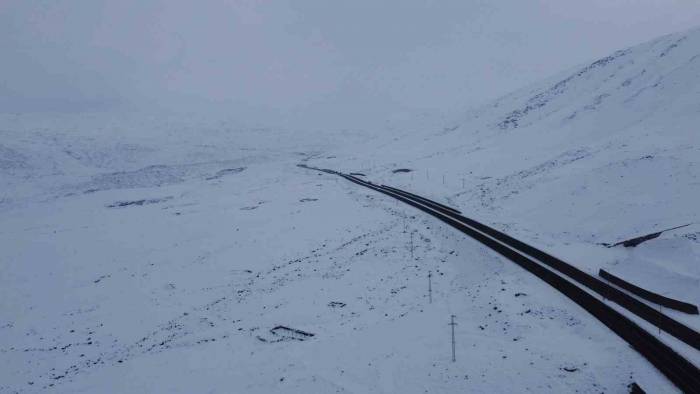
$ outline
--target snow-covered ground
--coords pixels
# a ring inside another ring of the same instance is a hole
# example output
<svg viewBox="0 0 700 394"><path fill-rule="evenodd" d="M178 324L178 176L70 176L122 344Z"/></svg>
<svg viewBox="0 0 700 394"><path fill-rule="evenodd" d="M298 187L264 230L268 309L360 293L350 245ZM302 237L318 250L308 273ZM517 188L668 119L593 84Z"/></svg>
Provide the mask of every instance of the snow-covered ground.
<svg viewBox="0 0 700 394"><path fill-rule="evenodd" d="M700 304L700 207L697 202L700 188L700 29L663 37L639 46L619 51L609 56L566 72L471 112L460 120L438 132L415 134L369 150L363 156L316 161L317 165L358 171L368 174L371 179L411 190L455 205L467 214L558 254L595 273L602 267L669 296ZM632 249L619 248L607 249L599 244L611 243L685 224L692 225L664 234L661 238ZM699 319L689 318L688 323L700 328ZM394 173L396 168L407 168L415 171Z"/></svg>
<svg viewBox="0 0 700 394"><path fill-rule="evenodd" d="M550 251L595 274L600 267L669 296L700 304L699 149L697 130L700 108L700 30L664 37L570 71L466 114L458 121L440 129L382 131L243 129L230 119L144 113L61 115L0 114L0 392L85 392L387 393L402 392L622 392L635 380L650 392L674 392L674 387L628 345L576 305L529 274L452 229L405 206L332 176L295 167L300 162L341 170L364 172L370 179L413 190L457 206L463 212ZM599 245L687 223L694 224L629 250ZM281 325L315 334L301 341L272 330ZM456 314L456 362L452 363L449 320ZM664 311L700 330L700 319ZM428 303L428 272L432 272L433 301ZM680 349L697 363L699 358L695 350ZM660 339L678 346L663 332Z"/></svg>

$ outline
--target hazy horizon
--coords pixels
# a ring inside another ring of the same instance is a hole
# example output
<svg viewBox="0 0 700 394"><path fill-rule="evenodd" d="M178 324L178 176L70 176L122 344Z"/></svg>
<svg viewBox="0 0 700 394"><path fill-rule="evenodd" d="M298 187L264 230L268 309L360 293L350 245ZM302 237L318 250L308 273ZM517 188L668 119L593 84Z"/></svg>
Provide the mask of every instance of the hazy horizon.
<svg viewBox="0 0 700 394"><path fill-rule="evenodd" d="M133 107L195 110L209 108L228 111L243 122L295 125L332 125L377 124L390 119L406 120L453 114L609 52L666 34L700 25L700 3L688 1L595 1L583 3L571 1L503 2L426 1L329 3L317 1L208 1L203 4L178 1L92 1L55 2L5 0L0 6L0 42L5 52L0 87L1 112L84 111L99 108Z"/></svg>

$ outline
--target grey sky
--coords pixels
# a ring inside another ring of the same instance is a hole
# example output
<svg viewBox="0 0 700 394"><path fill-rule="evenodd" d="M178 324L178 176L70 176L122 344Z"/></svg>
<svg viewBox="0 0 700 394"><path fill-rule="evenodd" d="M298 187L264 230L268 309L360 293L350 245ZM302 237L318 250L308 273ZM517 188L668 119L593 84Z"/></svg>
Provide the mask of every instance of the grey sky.
<svg viewBox="0 0 700 394"><path fill-rule="evenodd" d="M2 56L0 79L0 106L6 110L81 110L97 105L129 104L178 108L220 108L251 122L278 124L372 124L388 118L402 118L461 110L572 66L663 34L700 26L700 2L693 0L518 0L284 1L76 0L72 1L0 0L0 45Z"/></svg>

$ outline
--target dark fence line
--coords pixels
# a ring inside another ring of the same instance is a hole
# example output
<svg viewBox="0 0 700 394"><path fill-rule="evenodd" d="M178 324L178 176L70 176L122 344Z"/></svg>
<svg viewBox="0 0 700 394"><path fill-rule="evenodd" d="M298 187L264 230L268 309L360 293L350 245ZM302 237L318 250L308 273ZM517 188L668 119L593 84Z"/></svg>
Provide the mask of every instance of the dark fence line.
<svg viewBox="0 0 700 394"><path fill-rule="evenodd" d="M665 232L674 230L689 226L693 223L683 225L665 229L660 231L645 235L636 237L615 243L614 244L602 243L601 245L611 248L612 247L619 246L621 245L625 247L635 247L640 244L649 240L657 238Z"/></svg>
<svg viewBox="0 0 700 394"><path fill-rule="evenodd" d="M624 289L644 299L662 306L690 314L699 314L698 307L692 304L674 299L652 292L633 284L602 269L599 269L599 276L605 279L619 287Z"/></svg>

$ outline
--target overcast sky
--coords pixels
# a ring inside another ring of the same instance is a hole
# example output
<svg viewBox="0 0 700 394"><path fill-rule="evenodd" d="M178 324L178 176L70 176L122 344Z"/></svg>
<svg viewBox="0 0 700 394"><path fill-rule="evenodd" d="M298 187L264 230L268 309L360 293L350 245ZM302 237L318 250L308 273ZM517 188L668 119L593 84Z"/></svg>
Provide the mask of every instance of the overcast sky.
<svg viewBox="0 0 700 394"><path fill-rule="evenodd" d="M53 109L84 110L97 106L128 105L202 108L209 106L221 108L253 122L344 125L454 111L491 99L564 69L663 34L700 26L700 0L394 0L310 1L182 0L0 0L0 110L13 111Z"/></svg>

